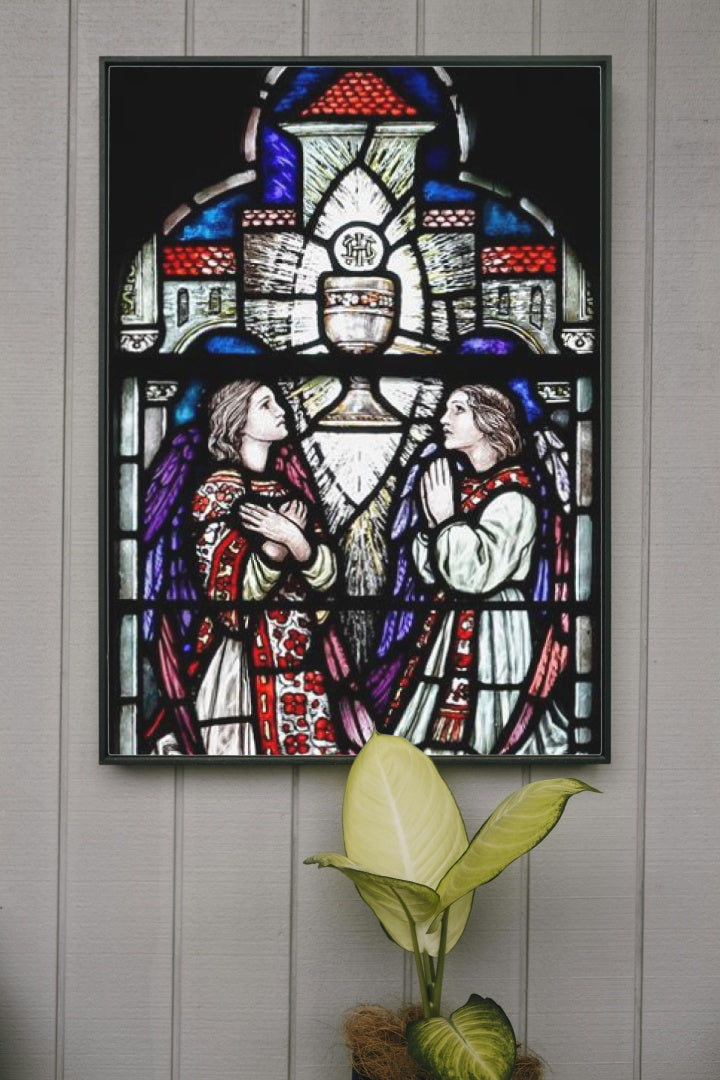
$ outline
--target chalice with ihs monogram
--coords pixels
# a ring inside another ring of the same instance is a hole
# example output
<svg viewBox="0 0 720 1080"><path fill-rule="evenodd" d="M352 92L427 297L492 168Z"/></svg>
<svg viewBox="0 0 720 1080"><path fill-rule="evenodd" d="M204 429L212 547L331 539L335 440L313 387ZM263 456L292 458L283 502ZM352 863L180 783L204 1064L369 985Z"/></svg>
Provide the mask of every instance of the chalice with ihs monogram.
<svg viewBox="0 0 720 1080"><path fill-rule="evenodd" d="M369 356L383 351L392 337L396 322L400 284L395 277L381 270L386 257L386 242L379 231L366 223L356 222L344 226L336 235L331 245L334 269L321 279L324 333L329 343L343 352L358 356ZM360 373L350 375L347 393L322 420L321 426L361 427L387 430L400 427L400 418L377 398L367 377Z"/></svg>

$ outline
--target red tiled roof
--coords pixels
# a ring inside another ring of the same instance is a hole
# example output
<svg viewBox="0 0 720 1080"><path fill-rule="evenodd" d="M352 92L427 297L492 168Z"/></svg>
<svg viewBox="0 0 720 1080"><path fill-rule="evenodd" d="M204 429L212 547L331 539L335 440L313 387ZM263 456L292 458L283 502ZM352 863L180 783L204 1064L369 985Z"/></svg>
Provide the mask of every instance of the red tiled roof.
<svg viewBox="0 0 720 1080"><path fill-rule="evenodd" d="M483 248L481 254L482 275L555 274L557 267L556 247L542 245L510 245Z"/></svg>
<svg viewBox="0 0 720 1080"><path fill-rule="evenodd" d="M423 216L423 227L437 229L468 228L474 226L476 216L474 208L434 208L425 212Z"/></svg>
<svg viewBox="0 0 720 1080"><path fill-rule="evenodd" d="M198 276L224 276L236 272L236 261L234 248L224 245L175 245L163 247L163 271L166 276L173 277Z"/></svg>
<svg viewBox="0 0 720 1080"><path fill-rule="evenodd" d="M267 209L262 208L242 211L242 225L247 228L260 227L294 227L297 222L297 216L294 210L274 209Z"/></svg>
<svg viewBox="0 0 720 1080"><path fill-rule="evenodd" d="M335 83L315 102L302 112L302 117L323 116L374 116L413 117L417 115L417 110L406 102L381 78L373 72L353 71L345 74Z"/></svg>

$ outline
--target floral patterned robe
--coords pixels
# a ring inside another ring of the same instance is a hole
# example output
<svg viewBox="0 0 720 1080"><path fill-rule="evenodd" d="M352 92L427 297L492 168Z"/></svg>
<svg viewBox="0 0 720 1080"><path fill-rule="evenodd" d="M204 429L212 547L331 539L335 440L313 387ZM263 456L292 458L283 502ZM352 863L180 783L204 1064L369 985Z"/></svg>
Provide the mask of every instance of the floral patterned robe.
<svg viewBox="0 0 720 1080"><path fill-rule="evenodd" d="M209 755L327 755L340 751L328 688L329 680L319 630L327 613L302 605L310 596L329 592L337 578L336 557L315 528L312 558L302 566L291 559L274 563L261 551L262 539L242 528L238 511L244 501L277 509L287 500L299 498L299 492L275 476L260 476L229 467L214 472L196 491L192 511L197 529L196 549L198 566L205 593L214 606L200 626L194 669L198 674L206 663L196 699L196 710L206 751Z"/></svg>

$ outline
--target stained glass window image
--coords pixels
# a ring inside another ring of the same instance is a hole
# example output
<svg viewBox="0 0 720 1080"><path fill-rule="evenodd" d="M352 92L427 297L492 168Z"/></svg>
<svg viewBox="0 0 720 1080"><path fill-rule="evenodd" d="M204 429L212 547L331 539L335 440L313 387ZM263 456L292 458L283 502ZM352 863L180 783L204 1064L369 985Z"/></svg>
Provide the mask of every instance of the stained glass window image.
<svg viewBox="0 0 720 1080"><path fill-rule="evenodd" d="M607 173L606 62L304 63L105 61L106 315L102 356L105 550L103 624L106 659L100 760L351 759L375 730L407 739L432 755L465 760L608 760L606 568L606 265L603 176Z"/></svg>

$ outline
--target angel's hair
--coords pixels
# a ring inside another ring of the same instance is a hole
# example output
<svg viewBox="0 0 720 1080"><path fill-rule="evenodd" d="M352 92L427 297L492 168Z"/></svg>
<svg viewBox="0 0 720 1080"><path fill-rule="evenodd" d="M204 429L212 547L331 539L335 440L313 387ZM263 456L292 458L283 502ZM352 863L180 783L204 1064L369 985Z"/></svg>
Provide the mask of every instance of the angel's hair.
<svg viewBox="0 0 720 1080"><path fill-rule="evenodd" d="M482 384L472 384L459 387L457 392L466 394L473 416L474 422L479 431L486 435L490 443L503 458L517 456L523 448L523 440L516 423L516 410L509 398L493 387Z"/></svg>
<svg viewBox="0 0 720 1080"><path fill-rule="evenodd" d="M241 439L247 419L251 396L264 384L258 380L242 379L227 384L219 389L211 398L209 404L209 429L208 448L214 459L239 461Z"/></svg>

